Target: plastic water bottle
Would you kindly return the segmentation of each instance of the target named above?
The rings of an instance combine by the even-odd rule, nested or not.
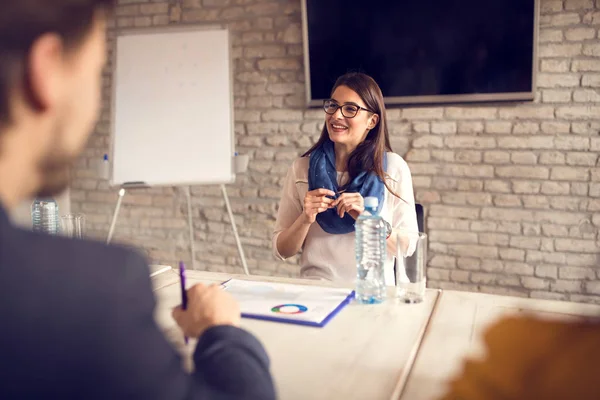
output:
[[[355,250],[357,266],[357,278],[355,294],[358,302],[368,304],[381,303],[385,298],[386,291],[384,273],[384,265],[386,257],[386,229],[383,219],[377,214],[378,200],[376,197],[366,197],[364,200],[365,211],[360,215],[355,224]]]
[[[57,202],[51,198],[36,198],[32,204],[31,208],[32,224],[32,228],[34,232],[37,232],[49,234],[59,234],[59,226],[60,222]]]

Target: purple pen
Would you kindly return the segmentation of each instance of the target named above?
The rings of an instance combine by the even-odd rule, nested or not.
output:
[[[182,309],[185,310],[187,309],[187,294],[186,290],[185,271],[185,266],[183,262],[184,261],[180,261],[179,266],[180,284],[181,288],[182,304]],[[185,343],[188,344],[188,337],[184,336]]]

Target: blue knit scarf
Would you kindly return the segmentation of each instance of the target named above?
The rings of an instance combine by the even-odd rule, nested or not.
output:
[[[309,164],[308,179],[309,191],[316,189],[322,188],[330,190],[336,193],[335,198],[340,196],[337,180],[334,145],[332,141],[328,139],[318,148],[313,151],[310,155]],[[346,187],[345,192],[354,193],[359,192],[363,198],[370,196],[377,197],[379,201],[377,211],[379,213],[383,205],[385,186],[383,182],[376,174],[363,171],[356,176]],[[347,212],[342,219],[338,216],[337,208],[331,208],[321,213],[317,214],[316,220],[324,231],[331,234],[345,234],[355,231],[355,221]],[[385,171],[387,167],[387,157],[384,156],[383,166]]]

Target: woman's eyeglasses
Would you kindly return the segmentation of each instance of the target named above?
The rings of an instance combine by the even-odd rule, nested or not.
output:
[[[341,108],[341,112],[344,117],[349,118],[354,118],[360,110],[363,110],[374,113],[374,112],[368,109],[359,106],[354,104],[348,104],[340,105],[333,100],[329,99],[324,101],[323,105],[324,111],[328,114],[332,115],[336,113],[339,108]]]

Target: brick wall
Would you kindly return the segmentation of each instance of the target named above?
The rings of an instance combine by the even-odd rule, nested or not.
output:
[[[393,108],[389,111],[393,149],[407,159],[412,170],[417,200],[425,205],[430,244],[429,285],[433,287],[600,303],[600,271],[597,258],[599,248],[600,170],[597,166],[600,143],[600,0],[541,0],[538,89],[535,102],[441,107]],[[300,0],[173,0],[169,1],[121,0],[109,39],[111,43],[117,28],[203,23],[230,23],[234,44],[237,151],[251,155],[248,175],[238,176],[237,183],[228,189],[251,271],[258,274],[297,275],[296,261],[278,262],[271,256],[270,239],[283,177],[292,160],[310,146],[318,136],[323,118],[322,111],[304,108],[304,79],[301,36]],[[185,214],[185,197],[171,189],[151,189],[127,194],[115,235],[115,239],[141,246],[153,261],[173,264],[180,259],[190,261]],[[105,106],[102,118],[77,169],[72,194],[72,207],[87,214],[92,234],[105,238],[117,193],[100,180],[94,166],[109,146],[110,65],[105,76]],[[219,187],[205,186],[192,189],[198,267],[215,271],[241,271]]]

